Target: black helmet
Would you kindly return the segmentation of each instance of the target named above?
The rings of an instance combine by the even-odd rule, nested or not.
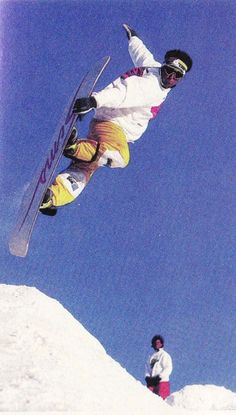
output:
[[[153,347],[156,351],[156,347],[155,345],[157,340],[160,340],[162,344],[161,348],[162,347],[164,346],[164,338],[160,335],[156,335],[152,338],[151,343],[152,349]]]
[[[191,57],[185,52],[181,50],[177,49],[175,50],[171,50],[166,52],[165,57],[165,63],[168,64],[172,64],[176,62],[176,63],[181,69],[181,64],[183,65],[182,69],[186,72],[190,71],[193,62],[192,61]]]

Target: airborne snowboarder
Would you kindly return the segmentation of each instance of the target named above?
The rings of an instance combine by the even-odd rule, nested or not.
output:
[[[99,167],[106,166],[113,168],[123,168],[127,166],[130,158],[129,149],[129,144],[139,139],[145,131],[149,123],[158,113],[169,92],[180,82],[192,66],[192,60],[188,54],[180,50],[171,50],[166,52],[163,65],[158,62],[144,44],[134,29],[125,24],[123,26],[127,35],[129,52],[135,67],[121,76],[105,88],[99,92],[93,92],[91,96],[77,99],[73,111],[80,116],[94,110],[95,114],[91,122],[89,131],[86,139],[78,139],[76,127],[72,132],[63,154],[72,160],[68,168],[57,176],[54,182],[48,189],[41,204],[40,211],[46,214],[60,206],[73,202],[83,190],[92,176]]]

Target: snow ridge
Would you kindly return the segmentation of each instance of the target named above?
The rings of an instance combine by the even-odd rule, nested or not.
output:
[[[226,388],[213,385],[191,385],[186,386],[181,390],[172,394],[167,400],[168,403],[176,408],[183,408],[196,411],[197,410],[231,410],[236,409],[236,394]]]

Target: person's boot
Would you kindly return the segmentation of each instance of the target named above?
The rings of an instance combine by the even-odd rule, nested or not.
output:
[[[48,188],[45,194],[39,210],[42,214],[50,216],[55,216],[57,212],[57,208],[53,206],[53,202],[52,199],[53,195],[52,191]]]
[[[77,130],[74,126],[72,130],[72,131],[67,143],[63,152],[63,154],[65,157],[72,158],[76,151],[78,147],[77,136]]]

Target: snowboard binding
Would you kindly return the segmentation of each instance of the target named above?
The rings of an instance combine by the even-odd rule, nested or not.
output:
[[[75,153],[77,149],[78,144],[77,143],[77,130],[74,126],[73,128],[67,143],[63,152],[63,155],[68,158],[72,158]]]
[[[42,214],[50,216],[55,216],[57,212],[57,208],[53,206],[53,204],[52,200],[53,194],[51,190],[49,189],[48,188],[45,194],[41,205],[39,210]]]

